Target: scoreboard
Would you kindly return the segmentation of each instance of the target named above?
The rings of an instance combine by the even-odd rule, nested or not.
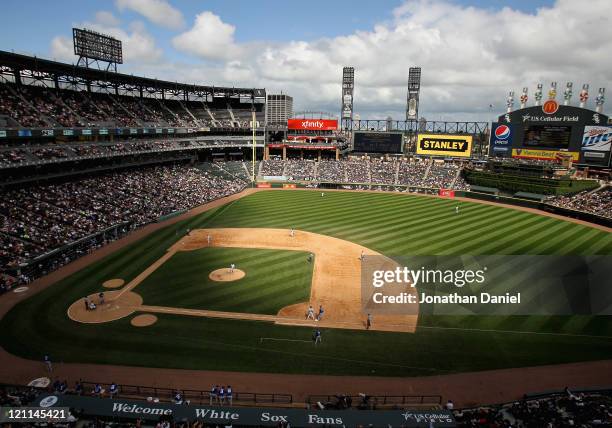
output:
[[[403,153],[402,144],[403,134],[395,132],[369,132],[355,131],[353,138],[353,147],[355,152],[370,153]]]

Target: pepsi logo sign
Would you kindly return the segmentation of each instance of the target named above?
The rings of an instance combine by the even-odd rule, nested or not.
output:
[[[503,140],[506,140],[510,135],[510,130],[509,126],[505,125],[502,124],[497,127],[494,132],[495,132],[495,138]]]
[[[554,100],[547,100],[542,106],[542,111],[546,114],[552,114],[556,113],[559,107],[559,104]]]

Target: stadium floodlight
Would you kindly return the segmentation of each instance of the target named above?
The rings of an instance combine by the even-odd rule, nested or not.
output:
[[[507,99],[507,111],[508,113],[512,112],[514,104],[514,91],[509,91],[509,93]]]
[[[73,36],[74,54],[80,57],[76,65],[88,67],[93,64],[99,65],[98,61],[102,61],[107,63],[106,70],[113,69],[116,73],[118,64],[123,64],[122,51],[122,42],[110,36],[101,34],[90,30],[73,28]]]
[[[408,88],[407,95],[406,116],[406,120],[418,120],[418,109],[420,89],[421,73],[421,67],[409,67]]]
[[[353,107],[354,81],[354,67],[343,67],[342,88],[342,109],[341,113],[342,123],[342,129],[346,131],[352,129]]]
[[[535,106],[540,106],[541,104],[542,99],[543,95],[543,84],[538,82],[536,91],[534,95],[535,102]]]

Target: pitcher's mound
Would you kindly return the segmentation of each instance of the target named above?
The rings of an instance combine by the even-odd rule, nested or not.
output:
[[[157,317],[155,315],[149,314],[142,314],[135,317],[130,321],[132,326],[139,327],[144,327],[149,326],[153,324],[157,321]]]
[[[123,286],[125,282],[123,279],[113,279],[103,282],[103,287],[108,288],[118,288]]]
[[[238,280],[244,277],[246,274],[245,272],[239,269],[235,269],[231,273],[229,268],[224,268],[222,269],[218,269],[214,271],[209,274],[209,278],[214,281],[229,282]]]

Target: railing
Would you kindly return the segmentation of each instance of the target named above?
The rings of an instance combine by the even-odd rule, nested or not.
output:
[[[308,405],[315,405],[318,403],[325,405],[331,403],[334,405],[348,402],[343,398],[350,398],[351,408],[360,408],[358,407],[374,408],[377,406],[396,406],[400,407],[419,406],[440,406],[443,398],[439,395],[403,395],[399,396],[389,395],[344,396],[340,395],[312,395],[307,398]]]
[[[185,389],[176,389],[161,387],[156,387],[133,385],[126,385],[122,384],[118,386],[118,392],[115,396],[116,398],[137,399],[142,399],[155,398],[162,402],[169,402],[173,401],[176,393],[180,392],[184,401],[188,401],[192,404],[205,405],[217,404],[218,403],[215,399],[211,399],[211,395],[210,391]],[[232,405],[269,404],[289,404],[293,403],[293,398],[291,394],[273,393],[241,392],[234,391],[232,395],[233,397]],[[97,383],[105,390],[105,395],[108,395],[110,384],[106,383],[99,383],[88,381],[82,381],[84,394],[90,394]],[[225,404],[229,404],[226,398]]]

